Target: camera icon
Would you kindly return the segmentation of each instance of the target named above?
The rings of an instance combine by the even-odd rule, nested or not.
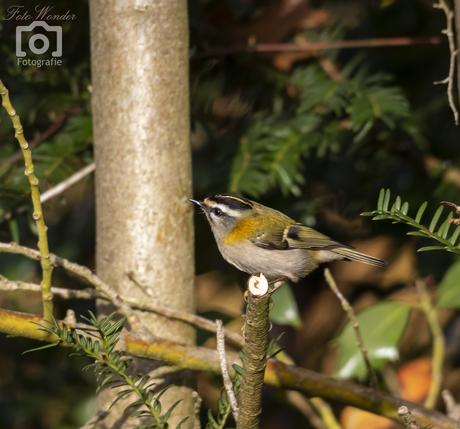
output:
[[[16,57],[26,57],[26,52],[21,49],[23,32],[24,33],[31,31],[36,27],[41,27],[48,32],[56,32],[56,50],[50,53],[54,57],[62,57],[62,26],[51,26],[43,21],[34,21],[33,23],[27,26],[20,26],[16,27]],[[46,53],[51,45],[49,39],[45,34],[38,33],[30,37],[28,45],[30,50],[35,54],[40,55]],[[38,39],[43,43],[43,47],[37,47],[35,44]]]

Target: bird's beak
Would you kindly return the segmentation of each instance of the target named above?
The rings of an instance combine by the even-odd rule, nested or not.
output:
[[[195,199],[189,199],[189,201],[198,205],[202,208],[204,209],[205,207],[205,205],[203,201],[193,200]]]

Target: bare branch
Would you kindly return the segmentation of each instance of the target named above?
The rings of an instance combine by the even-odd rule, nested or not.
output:
[[[180,320],[212,333],[217,333],[216,324],[212,321],[200,316],[177,310],[172,309],[153,302],[140,301],[132,297],[122,297],[122,299],[132,307],[145,311],[156,313],[171,319]],[[65,299],[101,299],[110,301],[106,294],[97,290],[92,289],[76,290],[56,287],[52,287],[51,290],[53,294]],[[11,281],[0,274],[0,290],[16,291],[21,290],[27,291],[40,292],[40,286],[36,284],[19,281]],[[229,329],[224,327],[223,331],[228,340],[240,347],[244,347],[244,338],[239,334]]]
[[[222,55],[227,55],[239,53],[274,52],[284,52],[313,51],[333,49],[366,48],[367,47],[404,46],[418,44],[440,44],[442,40],[438,37],[427,37],[419,38],[402,37],[398,38],[381,38],[357,40],[328,41],[318,42],[311,42],[299,44],[282,43],[262,44],[235,46],[227,48],[215,48],[209,49],[203,52],[199,52],[192,55],[191,60]]]
[[[357,345],[361,352],[369,375],[370,381],[371,386],[377,390],[378,390],[378,380],[375,372],[369,360],[367,348],[365,347],[358,322],[352,307],[345,298],[340,291],[337,286],[337,285],[328,268],[326,268],[324,272],[325,277],[327,282],[331,289],[336,295],[339,299],[344,310],[346,312],[351,325],[354,329],[357,341]]]
[[[99,291],[106,295],[113,305],[127,318],[133,329],[150,340],[153,338],[153,334],[142,323],[127,302],[121,298],[118,294],[97,276],[90,271],[87,267],[81,266],[59,257],[53,254],[49,254],[48,259],[52,267],[61,267],[85,279]],[[0,243],[0,253],[3,252],[17,254],[21,254],[31,259],[40,260],[41,256],[39,251],[22,246],[15,243]],[[51,284],[50,286],[50,294],[51,292]]]
[[[228,372],[227,361],[226,357],[225,344],[225,338],[223,332],[223,325],[222,320],[216,319],[217,335],[217,348],[219,355],[222,373],[223,381],[224,386],[232,408],[232,411],[235,422],[238,422],[238,411],[239,413],[238,405],[233,388],[233,385]]]
[[[47,190],[41,195],[40,200],[42,203],[65,191],[67,189],[78,182],[82,179],[87,175],[91,173],[95,170],[95,163],[93,162],[58,184],[52,188]]]
[[[434,84],[447,84],[447,93],[449,104],[454,116],[455,124],[459,126],[459,115],[453,99],[453,93],[454,75],[456,59],[458,52],[455,45],[453,23],[454,14],[445,0],[437,0],[440,1],[432,6],[435,8],[442,9],[446,15],[447,28],[441,32],[446,35],[448,39],[450,55],[450,60],[449,73],[447,78],[441,81],[434,82]]]

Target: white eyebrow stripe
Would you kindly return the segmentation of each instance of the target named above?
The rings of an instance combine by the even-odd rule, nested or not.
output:
[[[237,210],[234,210],[230,208],[226,205],[209,200],[206,202],[209,207],[218,208],[225,214],[231,217],[241,217],[241,211]],[[211,212],[210,212],[213,216],[215,215]]]

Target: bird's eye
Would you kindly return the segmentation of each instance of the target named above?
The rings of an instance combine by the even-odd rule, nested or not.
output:
[[[213,210],[213,214],[218,217],[222,216],[223,214],[223,212],[218,208],[214,208]]]

